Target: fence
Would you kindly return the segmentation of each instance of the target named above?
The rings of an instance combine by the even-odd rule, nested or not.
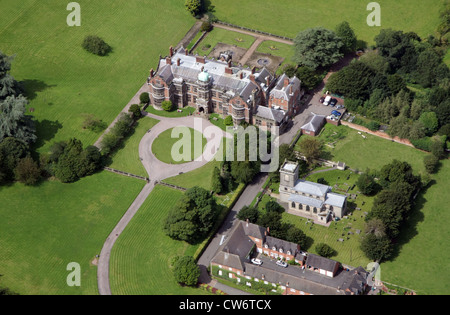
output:
[[[293,42],[294,40],[294,39],[287,37],[274,34],[262,31],[249,28],[240,26],[225,22],[221,21],[216,21],[215,23],[231,27],[239,29],[248,31],[259,34],[264,35],[265,35],[281,39],[286,40]]]
[[[162,181],[154,183],[160,184],[174,189],[176,189],[181,191],[185,191],[187,190],[186,188],[171,184],[163,182],[164,181]]]
[[[147,181],[148,183],[150,180],[150,179],[146,177],[144,177],[129,173],[118,170],[112,168],[106,167],[104,167],[104,171],[105,170],[115,173],[125,176],[131,177]]]

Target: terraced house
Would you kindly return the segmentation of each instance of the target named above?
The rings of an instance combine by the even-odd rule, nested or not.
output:
[[[162,101],[170,101],[180,108],[187,106],[195,107],[198,113],[202,114],[217,113],[225,117],[230,115],[235,125],[245,122],[259,126],[264,129],[276,126],[283,127],[287,121],[300,110],[300,100],[304,93],[299,79],[295,77],[291,78],[284,74],[279,77],[275,77],[265,68],[259,70],[238,65],[234,65],[231,60],[221,59],[217,60],[208,58],[204,56],[192,55],[182,47],[176,53],[171,46],[168,57],[160,58],[157,70],[151,70],[147,83],[150,87],[150,97],[153,108],[161,110]]]
[[[228,238],[221,246],[211,262],[210,268],[213,274],[219,277],[231,279],[241,284],[251,287],[257,282],[261,282],[286,295],[360,295],[366,291],[368,272],[361,267],[351,269],[344,267],[337,261],[302,251],[297,244],[278,239],[270,236],[268,230],[258,225],[242,221],[237,221]],[[295,261],[296,265],[290,265],[286,267],[282,267],[277,264],[277,260]],[[251,261],[256,256],[260,261],[257,265]]]

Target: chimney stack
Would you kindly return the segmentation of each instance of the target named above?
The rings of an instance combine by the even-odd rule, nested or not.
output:
[[[255,74],[256,70],[256,68],[254,65],[251,70],[251,74]]]
[[[199,63],[205,64],[205,57],[196,56],[196,62]]]
[[[284,87],[287,87],[289,84],[289,79],[287,76],[284,80]]]
[[[185,55],[188,56],[189,54],[189,49],[185,49]]]
[[[166,63],[167,65],[171,65],[172,64],[171,59],[170,57],[166,57]]]
[[[240,74],[240,78],[242,81],[243,77],[243,72],[241,70]]]
[[[177,60],[177,66],[180,66],[181,62],[181,60],[179,57]]]
[[[268,76],[265,78],[267,87],[271,86],[270,85],[270,76]]]
[[[154,69],[152,69],[154,68],[150,69],[150,78],[153,78],[154,74]]]
[[[172,57],[174,53],[172,45],[171,47],[170,45],[169,52],[170,57]]]

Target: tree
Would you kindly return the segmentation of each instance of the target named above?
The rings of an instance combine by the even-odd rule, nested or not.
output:
[[[142,117],[142,113],[139,105],[135,104],[132,104],[129,109],[129,113],[131,113],[133,118],[136,119],[138,119]]]
[[[285,210],[279,203],[274,200],[271,200],[266,203],[265,208],[266,212],[274,212],[281,213],[285,212]]]
[[[311,163],[314,159],[318,159],[320,157],[322,150],[322,144],[318,139],[309,137],[300,142],[300,146],[299,147],[300,151],[309,163]]]
[[[95,35],[87,35],[82,43],[82,47],[87,51],[93,54],[100,56],[104,56],[111,52],[112,48],[101,38]]]
[[[185,3],[186,10],[191,13],[191,15],[195,17],[201,13],[202,5],[202,1],[200,0],[186,0]]]
[[[301,230],[298,228],[294,226],[292,226],[287,230],[286,239],[287,241],[300,245],[301,248],[304,248],[306,246],[307,238],[306,234]]]
[[[318,255],[323,256],[321,257],[329,258],[336,255],[337,254],[335,250],[328,245],[324,243],[318,243],[315,248]]]
[[[200,276],[200,269],[192,256],[184,256],[178,258],[173,266],[173,270],[175,279],[178,283],[183,284],[188,286],[192,286],[196,285]]]
[[[41,176],[41,170],[38,165],[31,157],[28,156],[20,160],[19,160],[15,169],[15,176],[18,181],[24,184],[29,186],[34,185],[40,180]]]
[[[300,79],[302,83],[302,87],[303,87],[307,90],[312,90],[318,86],[322,81],[322,78],[314,70],[310,68],[305,66],[301,66],[296,70],[294,74]],[[294,75],[290,76],[291,77]]]
[[[436,173],[435,172],[439,163],[439,158],[432,154],[430,154],[424,157],[424,166],[426,171],[430,174]]]
[[[192,243],[204,238],[214,225],[218,212],[218,207],[214,197],[205,189],[195,186],[195,187],[188,189],[185,194],[170,211],[164,223],[164,230],[167,235],[174,239],[181,240]]]
[[[381,56],[385,57],[389,65],[388,72],[392,74],[398,71],[405,73],[409,73],[414,70],[417,59],[417,53],[414,44],[414,42],[420,41],[420,37],[416,34],[412,32],[408,33],[404,33],[401,31],[397,31],[390,29],[382,29],[379,34],[375,38],[376,46]]]
[[[201,32],[210,32],[213,28],[213,26],[211,22],[209,21],[204,21],[202,24],[201,28],[200,29]]]
[[[436,113],[434,112],[425,112],[420,116],[419,120],[423,125],[425,129],[426,134],[429,136],[433,135],[438,129],[439,125],[438,119]]]
[[[164,101],[161,103],[161,107],[166,111],[169,112],[174,110],[174,104],[170,101]]]
[[[364,63],[356,61],[345,67],[336,73],[331,75],[327,83],[327,89],[352,99],[357,99],[366,100],[370,97],[372,85],[372,80],[375,76],[375,72],[368,66]]]
[[[387,260],[391,257],[393,250],[393,246],[390,240],[385,236],[378,237],[372,233],[368,233],[362,237],[361,242],[361,249],[368,258],[374,261],[383,261]]]
[[[356,50],[357,42],[357,38],[353,30],[347,21],[345,21],[341,23],[336,27],[336,35],[342,39],[343,45],[342,50],[344,53],[348,53],[353,52]]]
[[[423,88],[428,88],[436,84],[438,80],[438,70],[442,63],[442,59],[433,48],[428,48],[419,54],[417,59],[416,68],[414,74],[416,80]],[[444,75],[445,77],[445,68],[442,68]]]
[[[321,27],[307,29],[299,33],[294,40],[294,52],[293,61],[297,63],[311,68],[315,70],[320,67],[327,67],[337,62],[344,55],[340,52],[343,45],[342,41],[334,32]]]
[[[5,55],[0,50],[0,102],[5,99],[9,96],[17,96],[20,92],[19,86],[17,82],[9,73],[11,69],[11,63],[15,57]]]
[[[27,143],[31,143],[35,142],[37,138],[35,134],[36,130],[31,116],[25,115],[26,111],[27,100],[24,96],[21,95],[17,96],[9,96],[4,100],[0,102],[0,141],[7,137],[13,137]]]
[[[213,191],[217,194],[218,194],[222,193],[223,189],[222,179],[221,174],[219,168],[215,167],[213,171],[211,182],[212,182],[211,186],[212,190]]]
[[[8,137],[3,140],[0,144],[0,171],[1,175],[0,182],[10,181],[14,179],[14,171],[19,161],[24,158],[29,154],[28,146],[22,141],[12,137]]]
[[[257,208],[249,206],[245,206],[238,212],[237,217],[240,220],[245,221],[248,219],[250,223],[257,223],[257,222],[259,218],[259,211]]]
[[[356,183],[356,184],[358,188],[364,195],[368,195],[369,196],[375,194],[378,190],[378,185],[375,181],[374,177],[367,172],[366,172],[362,174],[361,174],[358,179]]]

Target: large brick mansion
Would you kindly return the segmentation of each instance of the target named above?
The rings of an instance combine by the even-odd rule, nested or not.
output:
[[[156,109],[161,109],[162,101],[170,101],[180,108],[187,106],[195,107],[199,113],[218,113],[223,117],[232,116],[234,124],[238,125],[244,121],[265,128],[276,126],[282,127],[290,118],[299,112],[300,106],[300,100],[303,94],[300,80],[294,76],[290,78],[285,74],[278,77],[274,76],[265,67],[259,70],[247,68],[240,65],[233,65],[232,61],[224,59],[216,60],[201,56],[194,56],[182,47],[176,53],[171,46],[168,56],[160,58],[157,70],[151,70],[148,80],[151,104]]]

